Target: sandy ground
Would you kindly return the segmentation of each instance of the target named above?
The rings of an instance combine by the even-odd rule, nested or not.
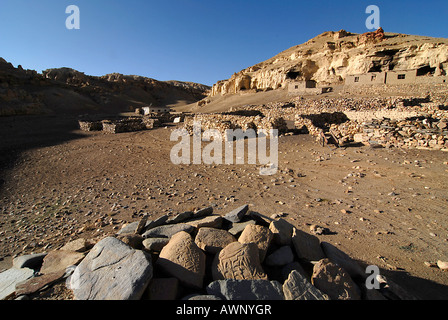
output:
[[[172,126],[148,131],[121,134],[87,133],[78,130],[76,117],[27,117],[0,118],[1,150],[0,201],[0,271],[11,266],[11,260],[15,255],[50,251],[60,247],[69,240],[81,237],[98,239],[118,231],[123,223],[134,221],[147,212],[154,218],[163,215],[213,205],[216,213],[223,214],[243,204],[250,204],[250,209],[268,216],[277,213],[284,213],[286,218],[298,228],[308,231],[310,223],[329,228],[330,234],[318,236],[321,240],[334,244],[364,265],[377,265],[383,274],[391,278],[417,297],[425,299],[448,299],[448,274],[423,262],[448,261],[448,173],[448,154],[434,151],[378,149],[362,146],[337,149],[318,145],[309,135],[282,136],[279,140],[279,171],[274,176],[260,176],[258,165],[173,165],[170,160],[170,150],[176,143],[169,140]]]

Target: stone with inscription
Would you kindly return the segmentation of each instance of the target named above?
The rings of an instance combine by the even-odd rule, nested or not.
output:
[[[259,258],[259,251],[257,245],[254,243],[247,243],[233,242],[220,251],[215,257],[212,268],[213,279],[216,280],[232,279],[241,280],[255,280],[259,279],[266,280],[268,279],[261,265]]]
[[[202,286],[205,273],[206,263],[205,253],[196,245],[191,236],[187,232],[181,231],[173,236],[169,242],[162,250],[156,264],[159,269],[173,277],[177,278],[183,285],[194,288],[201,288]]]

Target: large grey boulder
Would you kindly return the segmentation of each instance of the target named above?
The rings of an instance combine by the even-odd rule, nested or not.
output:
[[[14,267],[1,273],[0,274],[0,300],[3,300],[15,292],[16,288],[16,285],[29,279],[34,276],[34,270],[27,268],[23,268],[19,269]]]
[[[241,280],[229,279],[227,280],[220,280],[210,283],[207,287],[207,292],[209,295],[213,295],[225,300],[284,300],[281,284],[276,281],[260,280]]]
[[[73,291],[75,300],[139,300],[151,280],[153,274],[153,270],[150,256],[142,251],[136,250],[119,240],[113,237],[107,237],[96,244],[75,270],[70,280],[70,287]]]

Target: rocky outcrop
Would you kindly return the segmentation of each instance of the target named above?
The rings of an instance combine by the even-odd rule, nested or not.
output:
[[[151,104],[155,106],[179,105],[179,101],[185,101],[181,104],[194,103],[206,97],[210,88],[204,85],[189,82],[173,81],[160,81],[147,77],[112,73],[100,77],[87,75],[71,68],[56,68],[44,70],[41,75],[33,70],[24,70],[20,65],[16,68],[11,64],[0,58],[0,115],[10,115],[56,113],[72,114],[101,113],[127,112],[139,107],[143,107]]]
[[[261,91],[285,88],[290,81],[314,80],[322,85],[343,83],[347,75],[393,70],[426,69],[433,71],[435,75],[444,75],[448,69],[448,40],[417,36],[387,33],[381,28],[376,31],[358,35],[342,30],[338,32],[326,32],[302,44],[284,51],[272,58],[236,73],[230,79],[217,82],[211,90],[210,96],[238,93],[247,90]]]

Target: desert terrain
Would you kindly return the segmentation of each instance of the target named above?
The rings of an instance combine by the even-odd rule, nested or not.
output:
[[[423,299],[444,299],[448,297],[448,283],[446,275],[442,270],[424,264],[447,260],[447,179],[448,169],[446,153],[441,151],[402,150],[357,146],[342,148],[319,145],[310,135],[288,135],[279,138],[279,171],[274,176],[261,176],[257,165],[172,165],[169,152],[176,142],[170,142],[170,132],[176,127],[171,124],[152,130],[111,135],[100,132],[83,132],[78,129],[76,117],[44,116],[1,118],[2,154],[0,269],[9,269],[13,257],[24,254],[46,252],[59,248],[69,241],[79,238],[99,239],[117,233],[123,224],[135,221],[147,213],[152,219],[168,213],[176,214],[194,208],[213,206],[216,213],[223,214],[244,204],[250,204],[250,209],[266,215],[281,214],[292,224],[302,230],[309,231],[309,225],[316,224],[329,229],[328,234],[318,236],[321,240],[335,245],[363,265],[377,265],[381,271],[411,293]]]
[[[148,78],[115,74],[93,77],[69,68],[48,69],[43,74],[13,66],[1,58],[0,66],[0,272],[10,269],[16,256],[51,252],[76,239],[87,239],[93,244],[108,236],[115,236],[124,226],[146,217],[150,220],[213,206],[214,214],[223,215],[244,205],[270,219],[283,218],[299,230],[310,232],[317,225],[326,230],[316,235],[320,241],[332,244],[358,262],[364,270],[369,265],[379,266],[382,275],[396,282],[410,296],[420,299],[448,300],[448,274],[436,263],[448,261],[448,100],[446,83],[441,83],[448,67],[447,40],[387,33],[383,31],[359,35],[343,31],[322,34],[301,45],[293,47],[270,59],[236,73],[230,79],[220,81],[211,87],[188,82],[170,81],[163,82]],[[78,122],[85,117],[129,116],[140,117],[133,110],[150,105],[171,107],[178,114],[187,113],[190,118],[203,114],[216,119],[215,123],[238,126],[241,119],[246,124],[287,124],[288,129],[279,136],[278,173],[268,176],[260,175],[260,164],[188,164],[174,165],[169,156],[177,141],[170,141],[171,132],[188,124],[171,120],[151,129],[112,134],[101,131],[82,131]],[[348,75],[391,72],[395,70],[414,70],[421,82],[417,84],[346,87],[343,82]],[[318,87],[331,86],[331,91],[321,94],[289,94],[288,84],[307,80],[317,81]],[[73,299],[72,293],[63,281],[35,295],[31,299]],[[315,138],[331,129],[339,130],[340,144],[322,144]],[[356,115],[369,113],[382,114],[374,121],[358,119]],[[245,117],[237,112],[263,115]],[[221,121],[221,116],[236,120]],[[399,118],[389,120],[390,113]]]

